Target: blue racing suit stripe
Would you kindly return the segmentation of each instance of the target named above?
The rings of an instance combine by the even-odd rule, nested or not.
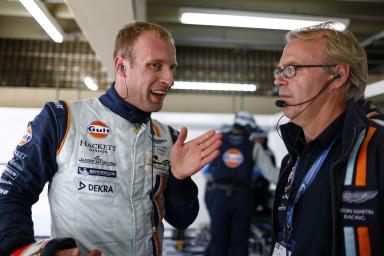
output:
[[[34,242],[34,237],[33,224],[31,216],[31,206],[38,201],[39,195],[45,186],[46,182],[50,181],[57,170],[56,157],[56,153],[67,129],[67,107],[61,102],[57,101],[47,103],[39,114],[28,125],[27,132],[14,151],[13,157],[8,163],[1,175],[0,182],[0,255],[8,255],[17,249]]]
[[[65,106],[67,110],[67,121],[66,130],[64,135],[62,139],[61,137],[60,140],[61,142],[59,147],[56,152],[56,158],[60,153],[62,148],[65,142],[65,140],[68,134],[70,127],[70,109],[67,103],[68,102],[63,101],[63,103]],[[59,127],[61,127],[60,125]]]

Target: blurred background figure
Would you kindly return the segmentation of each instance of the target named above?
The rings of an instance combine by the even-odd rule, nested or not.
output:
[[[268,132],[264,131],[259,127],[257,125],[251,135],[251,140],[253,140],[255,144],[253,151],[253,156],[255,160],[255,164],[253,168],[251,188],[253,193],[254,211],[253,218],[258,218],[262,217],[269,220],[271,216],[271,204],[272,194],[270,189],[271,185],[276,183],[278,175],[278,170],[276,167],[276,162],[274,154],[268,146]]]
[[[242,111],[236,113],[233,125],[226,125],[220,128],[223,135],[223,143],[220,149],[220,154],[217,158],[204,168],[204,173],[207,174],[207,184],[205,198],[211,222],[210,229],[210,241],[205,253],[205,255],[248,255],[249,246],[248,242],[250,225],[254,212],[256,202],[258,204],[265,199],[255,201],[254,193],[256,191],[253,181],[255,177],[260,182],[258,187],[264,189],[266,185],[268,192],[269,181],[263,178],[261,173],[276,172],[273,163],[273,157],[269,157],[263,161],[263,166],[259,166],[256,160],[261,157],[256,156],[259,154],[265,157],[269,154],[263,149],[268,147],[262,145],[267,143],[267,133],[257,127],[256,123],[251,113]]]

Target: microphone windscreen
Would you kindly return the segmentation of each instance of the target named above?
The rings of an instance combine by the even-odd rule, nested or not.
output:
[[[285,101],[281,100],[276,100],[275,103],[276,106],[281,108],[286,106],[287,104]]]

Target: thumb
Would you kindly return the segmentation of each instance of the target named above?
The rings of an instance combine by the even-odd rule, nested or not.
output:
[[[187,135],[188,132],[186,127],[182,127],[180,131],[179,135],[175,143],[175,146],[180,146],[185,142]]]
[[[86,256],[101,256],[102,254],[103,253],[99,250],[95,249],[95,250],[90,251],[88,255]]]

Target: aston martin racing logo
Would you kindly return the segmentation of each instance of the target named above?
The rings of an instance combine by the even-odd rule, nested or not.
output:
[[[342,195],[342,199],[344,202],[351,203],[360,204],[358,203],[363,203],[369,200],[374,198],[378,193],[377,191],[357,191],[353,192],[349,191],[345,191]]]

